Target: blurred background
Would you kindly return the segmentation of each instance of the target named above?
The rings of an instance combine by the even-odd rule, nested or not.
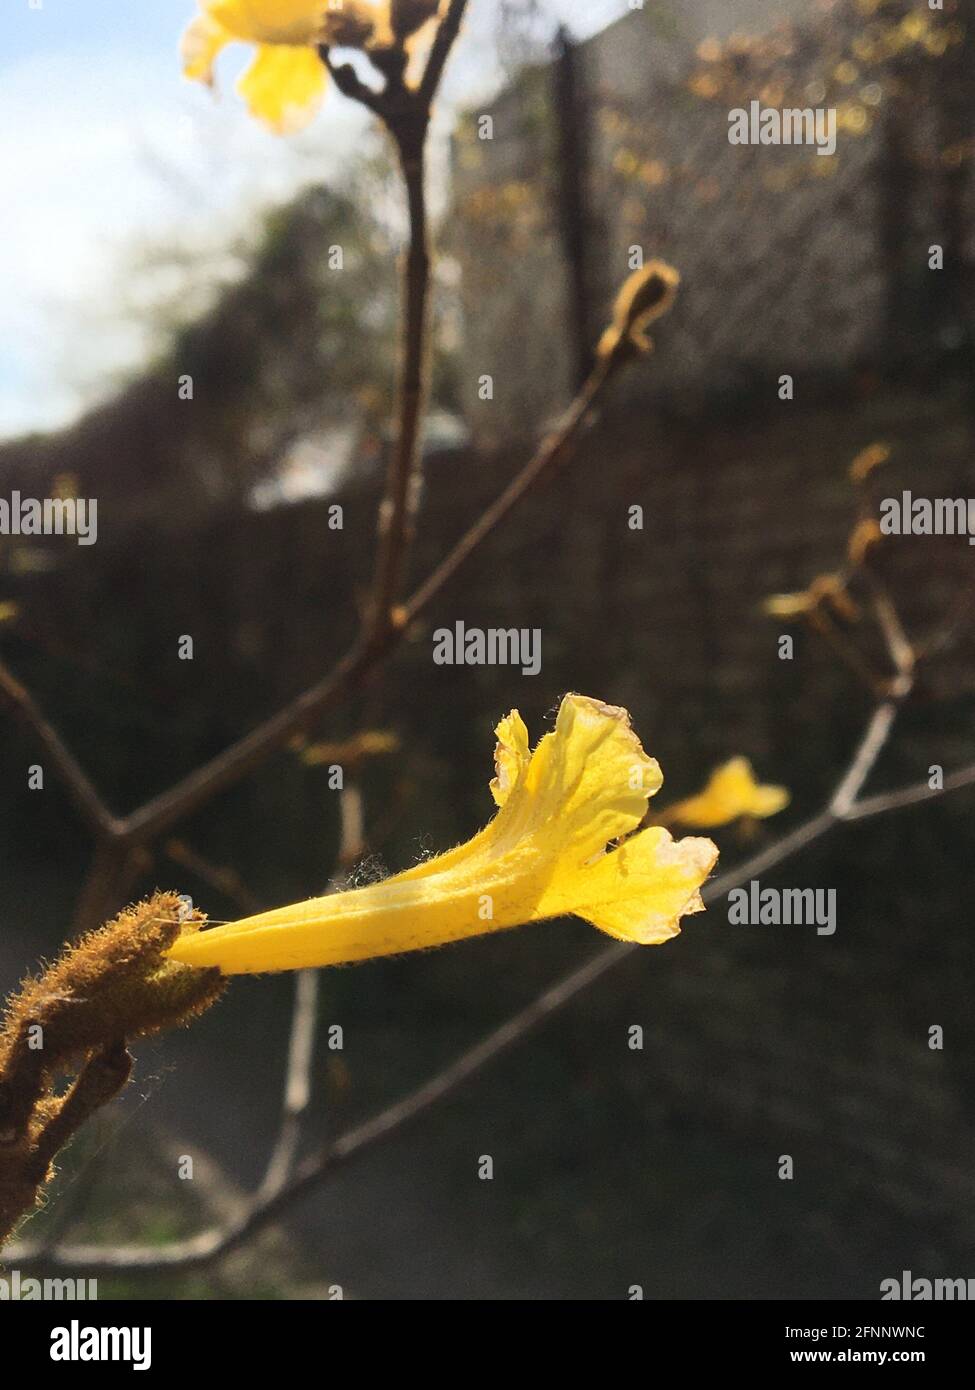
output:
[[[569,688],[624,706],[667,777],[661,800],[690,795],[719,761],[740,753],[794,798],[775,822],[717,833],[725,869],[820,807],[842,771],[870,710],[870,696],[803,624],[765,615],[762,600],[841,567],[858,508],[847,469],[868,445],[890,449],[876,496],[974,496],[975,4],[897,0],[645,0],[645,4],[475,0],[438,115],[433,181],[438,243],[433,401],[425,435],[426,487],[412,574],[422,578],[519,467],[580,380],[634,246],[679,267],[683,286],[650,357],[617,383],[570,467],[481,548],[362,697],[329,717],[322,738],[389,730],[399,748],[361,768],[369,879],[459,842],[488,820],[493,723],[516,705],[536,738]],[[160,792],[320,677],[351,642],[371,570],[374,521],[389,440],[401,209],[388,152],[358,111],[333,93],[311,130],[285,143],[250,122],[231,88],[242,50],[224,55],[221,100],[179,82],[176,46],[189,0],[46,0],[2,20],[0,125],[6,253],[0,265],[0,495],[97,497],[98,545],[81,549],[61,538],[0,537],[0,646],[119,813]],[[838,928],[732,927],[716,906],[661,950],[638,952],[441,1109],[336,1175],[292,1216],[210,1274],[102,1283],[102,1293],[292,1298],[342,1284],[348,1298],[623,1298],[635,1283],[647,1298],[876,1298],[886,1276],[968,1277],[975,1232],[970,793],[836,832],[766,881],[837,889]],[[260,1178],[277,1122],[293,982],[246,978],[193,1030],[138,1049],[137,1085],[75,1145],[60,1183],[75,1228],[98,1240],[163,1241],[196,1228]],[[309,1142],[337,1134],[399,1096],[600,946],[584,923],[566,921],[325,974]],[[185,891],[217,919],[240,907],[187,866],[194,858],[236,871],[262,905],[321,893],[335,867],[340,811],[325,762],[297,744],[178,828],[134,887]],[[9,989],[68,933],[91,846],[60,786],[26,790],[33,742],[8,719],[0,725],[1,988]],[[972,626],[925,674],[870,790],[917,781],[975,758]],[[912,633],[927,634],[971,592],[971,552],[963,537],[884,541],[876,560]],[[542,629],[542,671],[433,665],[431,631],[455,623]],[[837,109],[838,151],[728,144],[728,112],[750,102]],[[197,1155],[199,1182],[174,1181],[172,1154]],[[478,1155],[494,1156],[494,1181],[477,1180]],[[795,1180],[778,1179],[779,1155],[793,1155]],[[177,659],[180,635],[194,636],[194,660]],[[794,635],[795,659],[779,660],[781,634]],[[781,374],[795,377],[795,399],[779,400]],[[193,401],[176,399],[181,375],[193,376]]]

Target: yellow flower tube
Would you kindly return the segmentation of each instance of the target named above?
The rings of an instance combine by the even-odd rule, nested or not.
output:
[[[491,931],[568,914],[578,915],[617,939],[655,945],[678,933],[681,916],[703,909],[699,891],[717,859],[717,849],[708,838],[675,840],[660,826],[636,831],[663,779],[657,762],[646,755],[630,726],[627,711],[572,693],[562,700],[554,729],[529,752],[527,729],[516,710],[497,725],[496,774],[490,788],[499,809],[493,821],[469,842],[380,883],[303,902],[181,937],[168,952],[173,959],[195,966],[216,966],[229,975],[332,965],[441,945]]]

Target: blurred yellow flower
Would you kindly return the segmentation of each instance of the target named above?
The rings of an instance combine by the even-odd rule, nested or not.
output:
[[[709,73],[697,73],[688,82],[688,88],[695,95],[707,100],[716,96],[720,90],[720,85],[714,75]]]
[[[906,39],[916,42],[922,39],[928,30],[930,21],[928,16],[915,12],[904,17],[900,23],[900,30]]]
[[[869,114],[865,107],[857,102],[845,102],[839,104],[837,108],[837,123],[840,129],[853,134],[861,134],[867,129],[870,119]]]
[[[19,610],[18,604],[14,601],[10,600],[0,601],[0,624],[11,621],[17,617]]]
[[[714,770],[702,792],[668,809],[666,819],[671,823],[679,823],[692,828],[709,829],[718,827],[744,817],[765,818],[780,812],[790,802],[790,795],[783,786],[757,784],[750,761],[743,757],[736,757]]]
[[[327,71],[314,45],[323,39],[327,0],[201,0],[202,12],[190,24],[182,36],[181,53],[185,77],[213,85],[215,59],[226,45],[238,40],[258,45],[256,56],[237,84],[253,115],[279,133],[289,133],[304,127],[320,106],[326,87]]]
[[[241,41],[258,45],[256,56],[237,84],[253,115],[281,134],[297,131],[309,122],[321,104],[326,87],[327,70],[315,46],[322,42],[361,47],[381,25],[390,39],[386,11],[360,0],[343,0],[342,7],[333,9],[327,0],[200,0],[201,12],[182,34],[181,49],[185,77],[212,85],[214,64],[220,51],[229,43]]]
[[[637,830],[662,779],[658,763],[646,755],[630,726],[627,711],[572,693],[562,700],[554,729],[530,753],[526,726],[514,710],[497,725],[496,774],[490,788],[499,810],[493,821],[469,842],[383,882],[289,906],[181,938],[171,949],[172,958],[196,966],[216,965],[226,973],[250,973],[331,965],[439,945],[495,930],[573,913],[620,940],[656,945],[679,932],[680,916],[702,910],[699,890],[715,863],[718,850],[708,838],[675,840],[660,826]]]
[[[719,60],[722,54],[721,42],[715,36],[709,36],[700,43],[696,51],[699,59],[704,62],[715,62]]]
[[[868,446],[857,454],[850,465],[849,475],[852,482],[863,482],[875,469],[888,461],[891,454],[890,447],[883,443],[877,442]]]

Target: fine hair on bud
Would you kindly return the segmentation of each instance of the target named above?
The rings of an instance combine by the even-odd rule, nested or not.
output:
[[[217,969],[200,969],[167,959],[164,954],[180,935],[197,933],[205,921],[200,913],[181,914],[182,900],[174,893],[157,893],[66,947],[52,964],[24,984],[8,1002],[0,1026],[0,1243],[35,1202],[51,1175],[53,1158],[93,1112],[108,1102],[126,1083],[132,1066],[126,1043],[188,1022],[213,1004],[227,985]]]

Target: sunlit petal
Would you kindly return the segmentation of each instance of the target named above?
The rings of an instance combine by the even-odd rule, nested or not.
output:
[[[246,102],[252,114],[280,134],[292,133],[305,127],[321,105],[326,86],[327,70],[314,48],[262,45],[252,63],[238,81],[237,89]]]

